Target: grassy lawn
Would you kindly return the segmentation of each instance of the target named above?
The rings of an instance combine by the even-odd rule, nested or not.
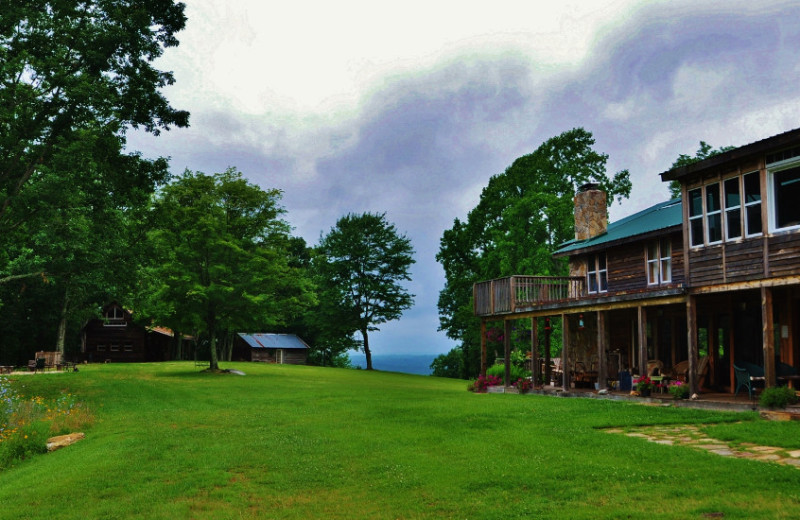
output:
[[[727,414],[680,408],[661,408],[601,400],[467,393],[465,382],[400,374],[290,366],[225,363],[223,367],[243,370],[247,376],[205,374],[191,364],[168,363],[141,365],[93,365],[74,373],[17,377],[16,388],[28,395],[54,396],[66,389],[88,405],[95,418],[85,440],[59,451],[31,458],[0,472],[0,518],[141,518],[156,519],[203,518],[312,518],[373,519],[454,518],[477,519],[542,518],[614,518],[683,519],[721,513],[727,518],[800,518],[800,469],[732,458],[598,431],[601,427],[672,423],[723,423],[747,418],[747,422],[710,427],[733,439],[757,441],[756,434],[800,440],[800,424],[787,422],[776,428],[750,414]]]

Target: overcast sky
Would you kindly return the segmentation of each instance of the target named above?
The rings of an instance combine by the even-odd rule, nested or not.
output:
[[[444,353],[454,346],[438,329],[437,299],[445,278],[435,258],[442,232],[473,208],[488,179],[553,136],[580,125],[595,134],[597,151],[609,154],[608,174],[629,168],[633,184],[631,199],[610,209],[614,221],[669,197],[658,175],[681,153],[694,154],[701,139],[715,146],[742,145],[800,126],[800,5],[795,1],[561,1],[340,1],[186,0],[187,28],[179,34],[180,47],[168,50],[157,66],[175,72],[176,84],[164,91],[174,107],[191,111],[191,127],[163,133],[157,138],[131,133],[128,145],[148,157],[169,156],[174,174],[188,168],[213,174],[233,165],[258,186],[283,189],[286,219],[311,246],[345,213],[381,212],[410,238],[417,254],[410,288],[417,302],[399,321],[384,325],[369,339],[374,353]]]

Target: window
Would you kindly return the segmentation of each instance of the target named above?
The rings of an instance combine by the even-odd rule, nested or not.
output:
[[[105,322],[105,326],[125,326],[124,315],[124,311],[118,306],[113,306],[108,309],[104,314]]]
[[[123,347],[123,351],[126,352],[132,352],[133,348],[132,349],[132,344],[125,344]]]
[[[800,192],[800,166],[797,166],[776,171],[771,171],[772,209],[771,221],[775,230],[788,229],[800,227]]]
[[[652,285],[671,282],[671,242],[669,238],[661,238],[663,239],[653,241],[648,244],[646,254],[648,284]]]
[[[120,349],[119,345],[113,344],[110,347],[110,351],[113,352],[118,352]]]
[[[607,274],[606,255],[604,253],[589,257],[587,264],[587,285],[589,293],[607,292]]]
[[[105,352],[106,348],[107,347],[103,344],[98,344],[96,347],[96,351],[99,352]]]
[[[761,203],[761,192],[759,172],[753,172],[744,175],[743,179],[745,210],[745,232],[746,236],[752,236],[762,234]]]
[[[706,196],[706,208],[707,242],[710,244],[717,243],[722,241],[722,219],[720,201],[720,187],[719,182],[705,186]]]
[[[742,235],[741,212],[741,201],[739,181],[739,177],[734,177],[724,181],[725,220],[726,240],[739,239]]]
[[[702,190],[699,188],[688,191],[689,201],[689,216],[690,242],[691,246],[698,246],[704,244],[703,229],[703,217]]]

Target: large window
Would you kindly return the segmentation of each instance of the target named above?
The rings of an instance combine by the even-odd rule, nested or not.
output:
[[[744,236],[750,237],[762,234],[760,172],[752,172],[742,176],[738,176],[725,179],[721,182],[715,182],[688,191],[689,235],[690,246],[714,245],[722,242],[739,240]],[[800,205],[797,205],[798,221],[796,225],[800,226]],[[798,171],[798,182],[800,179],[800,171]],[[800,190],[799,181],[796,189]]]
[[[604,252],[600,254],[589,257],[587,264],[587,285],[589,293],[607,292],[607,273],[606,256]]]
[[[776,230],[800,228],[800,168],[795,161],[795,166],[770,172],[771,192],[772,197],[771,220],[772,228]]]
[[[667,238],[661,238],[663,239],[651,241],[648,245],[646,255],[648,284],[653,285],[671,282],[671,241]]]
[[[105,312],[104,316],[105,322],[104,326],[125,326],[124,313],[123,309],[117,306],[112,306]]]

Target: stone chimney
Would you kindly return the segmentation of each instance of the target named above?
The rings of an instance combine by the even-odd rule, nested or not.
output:
[[[576,240],[584,240],[595,237],[606,232],[608,223],[607,215],[606,196],[605,192],[599,189],[599,185],[595,183],[589,183],[579,187],[574,199],[575,236]]]

